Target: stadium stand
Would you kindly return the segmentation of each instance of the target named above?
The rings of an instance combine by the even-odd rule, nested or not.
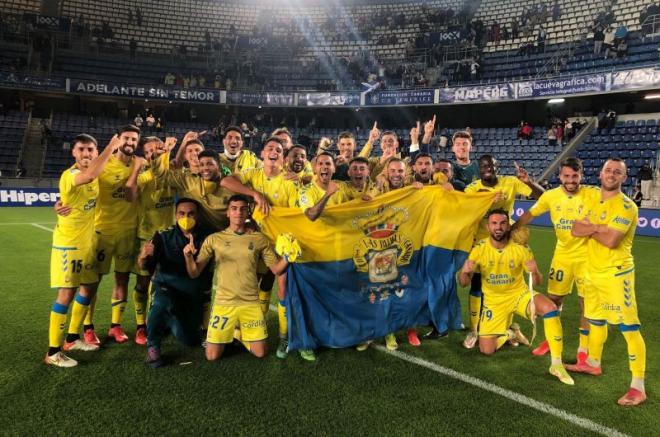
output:
[[[5,114],[0,114],[0,136],[2,140],[0,143],[0,171],[3,177],[15,175],[19,158],[28,121],[28,112],[11,111]]]
[[[629,168],[629,178],[625,184],[629,187],[637,182],[634,177],[645,162],[654,165],[656,158],[660,136],[659,120],[653,119],[646,120],[630,120],[617,122],[615,127],[598,129],[591,133],[577,151],[577,156],[583,159],[588,184],[598,184],[598,172],[605,160],[610,156],[616,155],[625,160]]]

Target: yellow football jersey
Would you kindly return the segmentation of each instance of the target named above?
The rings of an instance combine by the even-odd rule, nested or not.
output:
[[[580,257],[586,257],[587,238],[572,237],[571,233],[573,223],[588,214],[587,206],[600,199],[600,191],[597,187],[589,186],[581,186],[579,191],[575,194],[567,194],[561,186],[545,192],[529,210],[535,218],[549,211],[557,239],[556,252],[570,254],[571,258]]]
[[[302,170],[299,172],[297,174],[300,180],[302,180],[302,178],[313,178],[314,174],[312,166],[310,162],[306,161]],[[289,171],[289,168],[288,163],[285,163],[284,168],[285,171]]]
[[[312,207],[326,194],[326,191],[321,188],[317,183],[311,182],[300,189],[299,194],[299,205],[303,212]],[[329,199],[326,205],[327,206],[337,205],[351,200],[345,184],[338,184],[338,189]]]
[[[486,294],[509,297],[513,295],[518,295],[528,289],[523,272],[527,271],[524,262],[535,259],[529,247],[510,242],[502,249],[494,248],[489,238],[478,241],[468,257],[476,263],[475,271],[481,273],[482,283],[482,290]]]
[[[257,268],[261,259],[268,266],[274,265],[278,260],[273,248],[266,236],[259,232],[238,234],[226,229],[208,236],[203,242],[197,257],[198,262],[210,260],[214,263],[216,288],[214,304],[230,306],[250,304],[259,302],[259,292],[257,274]]]
[[[498,176],[498,180],[496,185],[491,187],[484,185],[481,179],[474,181],[465,188],[465,193],[473,193],[485,191],[492,192],[501,192],[503,196],[501,200],[492,204],[488,211],[496,209],[502,209],[508,212],[511,218],[515,201],[516,195],[528,196],[532,193],[532,189],[526,184],[514,176]],[[488,238],[487,223],[486,215],[480,222],[476,237],[477,241],[481,239]]]
[[[53,237],[53,246],[82,245],[91,244],[94,234],[94,221],[97,198],[99,193],[99,185],[96,179],[87,184],[75,186],[75,176],[81,172],[75,165],[62,172],[59,183],[59,189],[62,203],[72,208],[71,214],[64,216],[58,215]]]
[[[151,239],[156,232],[164,229],[172,225],[174,221],[174,204],[175,190],[161,182],[160,184],[154,177],[152,171],[149,169],[140,174],[138,178],[138,185],[140,189],[138,208],[138,238],[145,240]]]
[[[242,171],[252,168],[259,168],[263,167],[263,163],[252,151],[246,150],[242,150],[237,158],[233,160],[228,158],[224,153],[219,154],[220,160],[222,165],[230,169],[232,173],[239,173]]]
[[[240,172],[238,176],[243,184],[249,185],[254,190],[259,192],[265,196],[270,204],[274,206],[289,207],[293,207],[297,206],[298,198],[298,189],[299,187],[297,183],[284,178],[284,172],[280,172],[277,176],[271,177],[267,177],[263,168],[256,169],[252,168]]]
[[[587,244],[588,264],[590,270],[600,271],[612,267],[631,266],[634,262],[632,251],[632,246],[638,219],[638,208],[624,193],[619,194],[602,202],[599,198],[592,201],[588,208],[590,221],[595,224],[603,224],[608,227],[624,234],[624,238],[616,248],[610,249],[590,237]]]
[[[228,190],[223,189],[218,183],[204,180],[199,174],[194,174],[189,171],[181,169],[170,169],[169,164],[170,152],[165,152],[153,162],[151,171],[153,172],[155,178],[167,186],[177,190],[178,197],[188,197],[198,201],[201,207],[199,218],[199,222],[204,225],[213,229],[222,229],[226,228],[228,224],[227,211],[227,204],[229,199],[234,193]]]
[[[137,228],[137,209],[135,205],[126,200],[125,189],[125,184],[131,172],[132,164],[127,165],[112,155],[98,179],[99,183],[99,188],[98,207],[96,208],[95,225],[96,230],[105,233],[114,233],[118,231],[124,231]]]
[[[335,181],[335,182],[344,186],[340,189],[345,192],[347,197],[347,201],[353,200],[357,198],[361,198],[364,194],[374,198],[380,194],[380,192],[375,185],[369,179],[364,188],[360,190],[356,188],[348,181]]]

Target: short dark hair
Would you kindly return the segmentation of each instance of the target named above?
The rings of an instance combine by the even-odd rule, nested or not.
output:
[[[274,136],[270,136],[263,142],[262,149],[270,142],[275,142],[282,146],[284,149],[285,145],[283,140],[279,138]]]
[[[228,199],[227,203],[228,207],[232,202],[244,202],[248,205],[252,204],[250,198],[244,195],[240,194],[234,194]]]
[[[608,161],[618,162],[622,163],[627,174],[628,168],[628,167],[625,161],[621,158],[615,156],[611,156],[604,161],[602,167],[600,168],[604,167],[605,163]]]
[[[561,161],[560,165],[560,169],[564,167],[568,167],[577,172],[582,172],[583,170],[583,166],[582,162],[579,158],[575,157],[569,157]]]
[[[335,160],[335,156],[331,153],[324,151],[322,152],[317,154],[316,159],[318,160],[319,157],[323,156],[327,156],[331,158],[334,165]]]
[[[120,135],[125,132],[133,132],[138,134],[139,135],[141,134],[141,130],[137,126],[129,124],[128,125],[124,125],[119,127],[117,133]]]
[[[433,163],[433,159],[431,155],[427,153],[420,153],[416,155],[413,160],[413,165],[421,158],[429,158]]]
[[[392,136],[398,141],[398,137],[396,133],[393,131],[389,130],[382,132],[381,138],[387,135]]]
[[[468,139],[472,144],[473,139],[471,134],[465,130],[455,131],[452,137],[452,144],[456,138],[463,138]]]
[[[338,134],[337,140],[345,139],[347,138],[352,140],[355,141],[355,136],[352,132],[348,131],[343,131]]]
[[[367,166],[369,165],[369,161],[366,157],[358,156],[353,158],[349,161],[349,166],[356,162],[366,164]]]
[[[78,143],[92,143],[96,146],[98,147],[98,144],[96,139],[92,136],[88,134],[79,134],[74,137],[71,143],[73,148]]]
[[[234,131],[240,134],[242,138],[243,133],[242,129],[240,127],[233,125],[229,125],[231,126],[226,127],[223,132],[223,137],[227,135],[228,132],[233,131]]]
[[[394,157],[393,158],[389,158],[391,159],[387,162],[387,164],[386,168],[389,168],[390,164],[393,163],[399,162],[404,164],[405,166],[405,162],[403,159]]]
[[[492,210],[487,213],[486,218],[488,219],[493,215],[504,215],[509,221],[509,216],[508,212],[501,208],[497,208]]]
[[[198,159],[200,160],[205,157],[209,157],[213,159],[219,166],[220,164],[220,160],[219,156],[217,152],[211,149],[206,149],[204,150],[198,154]],[[187,143],[190,144],[191,142]]]
[[[175,209],[177,209],[180,204],[185,203],[191,203],[195,205],[198,210],[200,209],[200,205],[199,202],[191,198],[186,197],[182,197],[178,199],[175,204]]]
[[[448,159],[445,158],[441,158],[435,161],[435,163],[437,163],[442,162],[447,163],[451,165],[453,163]]]
[[[284,157],[287,157],[292,150],[297,149],[301,149],[307,152],[307,151],[306,147],[300,144],[294,144],[292,147],[284,152]]]
[[[492,155],[488,154],[484,154],[480,156],[477,161],[479,162],[487,160],[489,160],[495,163],[497,163],[497,159]]]

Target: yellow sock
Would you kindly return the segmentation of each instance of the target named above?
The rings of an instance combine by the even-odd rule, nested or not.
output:
[[[288,335],[288,329],[286,309],[282,302],[278,302],[278,306],[277,310],[278,314],[279,332],[279,338],[286,338]]]
[[[629,359],[629,367],[632,374],[633,378],[644,378],[645,374],[646,356],[646,348],[644,340],[639,329],[639,325],[633,325],[634,329],[630,329],[632,325],[619,325],[623,334],[627,344],[628,355]]]
[[[578,351],[587,351],[588,349],[589,333],[589,329],[579,329],[579,340]]]
[[[50,313],[49,330],[49,347],[56,348],[61,347],[65,328],[68,310],[68,306],[54,302]]]
[[[508,338],[506,335],[502,335],[497,338],[496,349],[497,350],[498,350],[507,342]]]
[[[146,291],[134,289],[133,296],[135,312],[136,322],[137,325],[146,325],[146,314],[148,295]]]
[[[69,325],[68,334],[79,334],[82,322],[85,317],[88,310],[91,299],[88,297],[84,297],[79,294],[77,294],[74,301],[71,313],[71,317]]]
[[[590,327],[588,341],[588,358],[591,363],[599,365],[601,361],[603,348],[608,336],[608,327],[606,321],[602,320],[589,320]]]
[[[563,336],[562,327],[559,315],[559,311],[552,311],[545,314],[543,317],[544,328],[546,339],[548,343],[553,364],[557,364],[561,363],[563,348]]]
[[[470,316],[470,325],[472,330],[476,332],[478,329],[482,300],[482,291],[470,291],[468,301],[468,305]]]
[[[93,323],[93,319],[95,307],[97,299],[97,294],[95,294],[91,299],[88,310],[85,316],[84,321],[84,325],[92,325]]]
[[[265,316],[268,314],[269,310],[270,301],[271,293],[270,291],[266,291],[260,290],[258,294],[259,297],[259,301],[261,308],[262,311]]]
[[[111,324],[121,324],[122,317],[126,306],[127,302],[126,300],[112,299],[111,302],[112,306],[111,315]]]

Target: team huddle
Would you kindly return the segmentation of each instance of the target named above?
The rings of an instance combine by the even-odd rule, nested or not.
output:
[[[71,142],[75,164],[61,174],[59,186],[61,200],[56,207],[58,218],[51,254],[51,287],[59,290],[51,311],[46,364],[73,368],[78,362],[63,352],[99,350],[101,344],[93,322],[98,286],[115,261],[108,340],[123,343],[129,340],[122,327],[130,274],[137,275],[133,297],[136,325],[135,343],[147,346],[147,363],[154,367],[162,366],[161,342],[170,333],[186,346],[204,345],[208,361],[220,359],[227,345],[238,341],[257,358],[267,355],[267,319],[273,286],[277,280],[279,340],[276,356],[283,359],[288,355],[288,329],[285,305],[287,268],[303,250],[292,237],[269,241],[251,218],[252,207],[267,215],[271,207],[299,208],[310,221],[322,219],[326,207],[352,201],[369,201],[382,194],[409,186],[419,189],[431,184],[468,193],[493,192],[493,203],[476,232],[475,244],[456,278],[462,286],[471,286],[468,300],[470,327],[462,346],[490,356],[506,344],[530,344],[513,319],[514,314],[534,321],[537,315],[542,318],[546,340],[532,352],[537,355],[551,354],[549,373],[568,385],[575,384],[569,372],[600,376],[602,351],[610,324],[618,326],[627,343],[632,382],[628,391],[617,401],[621,405],[637,405],[645,401],[644,377],[646,354],[635,298],[632,244],[637,222],[637,206],[620,191],[628,173],[624,162],[615,158],[606,161],[600,173],[601,187],[582,186],[582,164],[576,157],[563,160],[558,174],[562,185],[546,192],[518,165],[516,176],[499,175],[498,161],[488,154],[471,161],[471,133],[458,130],[451,141],[455,160],[434,160],[428,152],[436,124],[435,118],[411,129],[410,157],[401,158],[397,135],[391,131],[380,132],[375,122],[367,142],[356,156],[356,138],[348,131],[337,137],[337,155],[323,149],[310,161],[305,147],[295,144],[286,128],[276,130],[264,143],[260,155],[244,149],[241,128],[229,126],[224,133],[222,154],[205,148],[198,133],[187,132],[173,159],[177,138],[140,137],[140,129],[130,125],[122,127],[100,154],[94,137],[81,133]],[[533,291],[544,279],[527,244],[527,224],[536,216],[549,213],[558,239],[548,276],[548,295]],[[576,285],[581,311],[579,342],[575,364],[563,364],[562,302]],[[511,218],[516,196],[532,197],[537,202],[514,224]],[[422,344],[415,328],[409,327],[406,338],[413,347]],[[396,332],[384,337],[388,350],[397,349]],[[447,335],[432,326],[424,339],[436,339]],[[315,350],[299,350],[302,359],[315,361]],[[378,141],[383,154],[370,156]],[[368,349],[371,340],[355,346],[360,350]]]

